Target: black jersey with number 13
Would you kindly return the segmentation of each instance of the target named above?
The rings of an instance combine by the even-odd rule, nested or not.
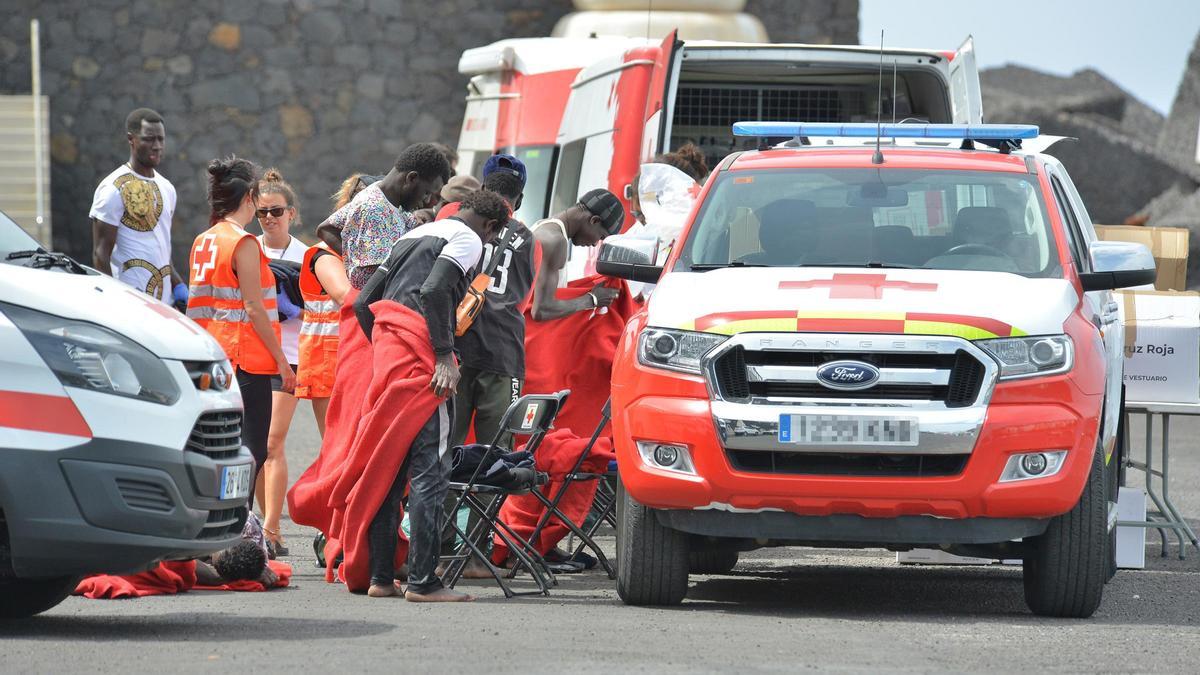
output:
[[[500,258],[486,292],[482,310],[467,332],[456,340],[456,347],[459,352],[464,366],[524,379],[525,365],[525,322],[521,308],[530,291],[534,277],[533,254],[533,236],[525,225],[515,220],[511,220],[494,241],[486,244],[479,269],[486,269],[500,242],[507,238],[510,228],[515,228],[516,233],[509,245],[499,252]]]

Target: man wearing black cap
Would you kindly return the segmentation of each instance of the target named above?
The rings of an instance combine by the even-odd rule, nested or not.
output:
[[[567,263],[570,246],[594,246],[610,234],[618,233],[625,218],[624,208],[616,196],[605,189],[594,189],[584,194],[576,204],[555,216],[535,223],[531,229],[542,250],[541,263],[535,280],[531,315],[535,321],[550,321],[581,311],[592,310],[610,305],[618,296],[618,290],[599,284],[586,294],[574,300],[561,300],[556,297],[556,289],[565,285],[564,269]]]

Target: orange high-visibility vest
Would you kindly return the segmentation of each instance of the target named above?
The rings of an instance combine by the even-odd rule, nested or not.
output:
[[[226,221],[221,221],[197,237],[191,250],[189,283],[190,291],[186,314],[214,336],[234,366],[246,372],[256,374],[274,374],[278,372],[276,361],[255,330],[247,314],[233,264],[235,248],[245,238],[252,238],[260,254],[259,274],[264,304],[278,343],[280,339],[275,278],[268,265],[268,260],[254,236]]]
[[[323,288],[316,276],[313,266],[314,257],[320,251],[337,256],[326,244],[320,243],[307,249],[302,263],[299,285],[304,304],[299,341],[299,359],[295,397],[309,399],[330,397],[333,386],[339,340],[339,327],[340,307]]]

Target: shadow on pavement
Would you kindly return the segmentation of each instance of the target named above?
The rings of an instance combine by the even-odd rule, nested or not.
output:
[[[711,611],[772,616],[814,616],[860,620],[952,622],[968,619],[972,621],[1038,624],[1062,621],[1032,616],[1024,603],[1021,569],[944,567],[887,568],[795,566],[779,568],[755,569],[739,568],[727,576],[702,577],[691,587],[681,611]],[[1123,571],[1105,588],[1105,598],[1090,623],[1184,626],[1197,624],[1196,603],[1200,601],[1200,586],[1194,573],[1145,572]]]
[[[6,638],[22,638],[38,640],[90,642],[110,642],[114,641],[153,642],[171,641],[188,642],[251,641],[275,640],[294,641],[361,637],[381,634],[396,629],[394,624],[357,620],[330,620],[282,617],[239,616],[225,613],[204,612],[159,614],[70,616],[62,615],[46,615],[0,624],[0,632]]]

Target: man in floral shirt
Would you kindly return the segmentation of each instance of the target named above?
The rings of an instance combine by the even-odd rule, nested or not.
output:
[[[351,202],[334,213],[317,228],[317,234],[329,245],[343,254],[350,282],[353,288],[361,290],[376,268],[386,260],[396,242],[418,223],[410,213],[427,205],[440,191],[451,175],[450,164],[433,143],[418,143],[408,147],[398,157],[394,166],[384,178],[359,192]]]

